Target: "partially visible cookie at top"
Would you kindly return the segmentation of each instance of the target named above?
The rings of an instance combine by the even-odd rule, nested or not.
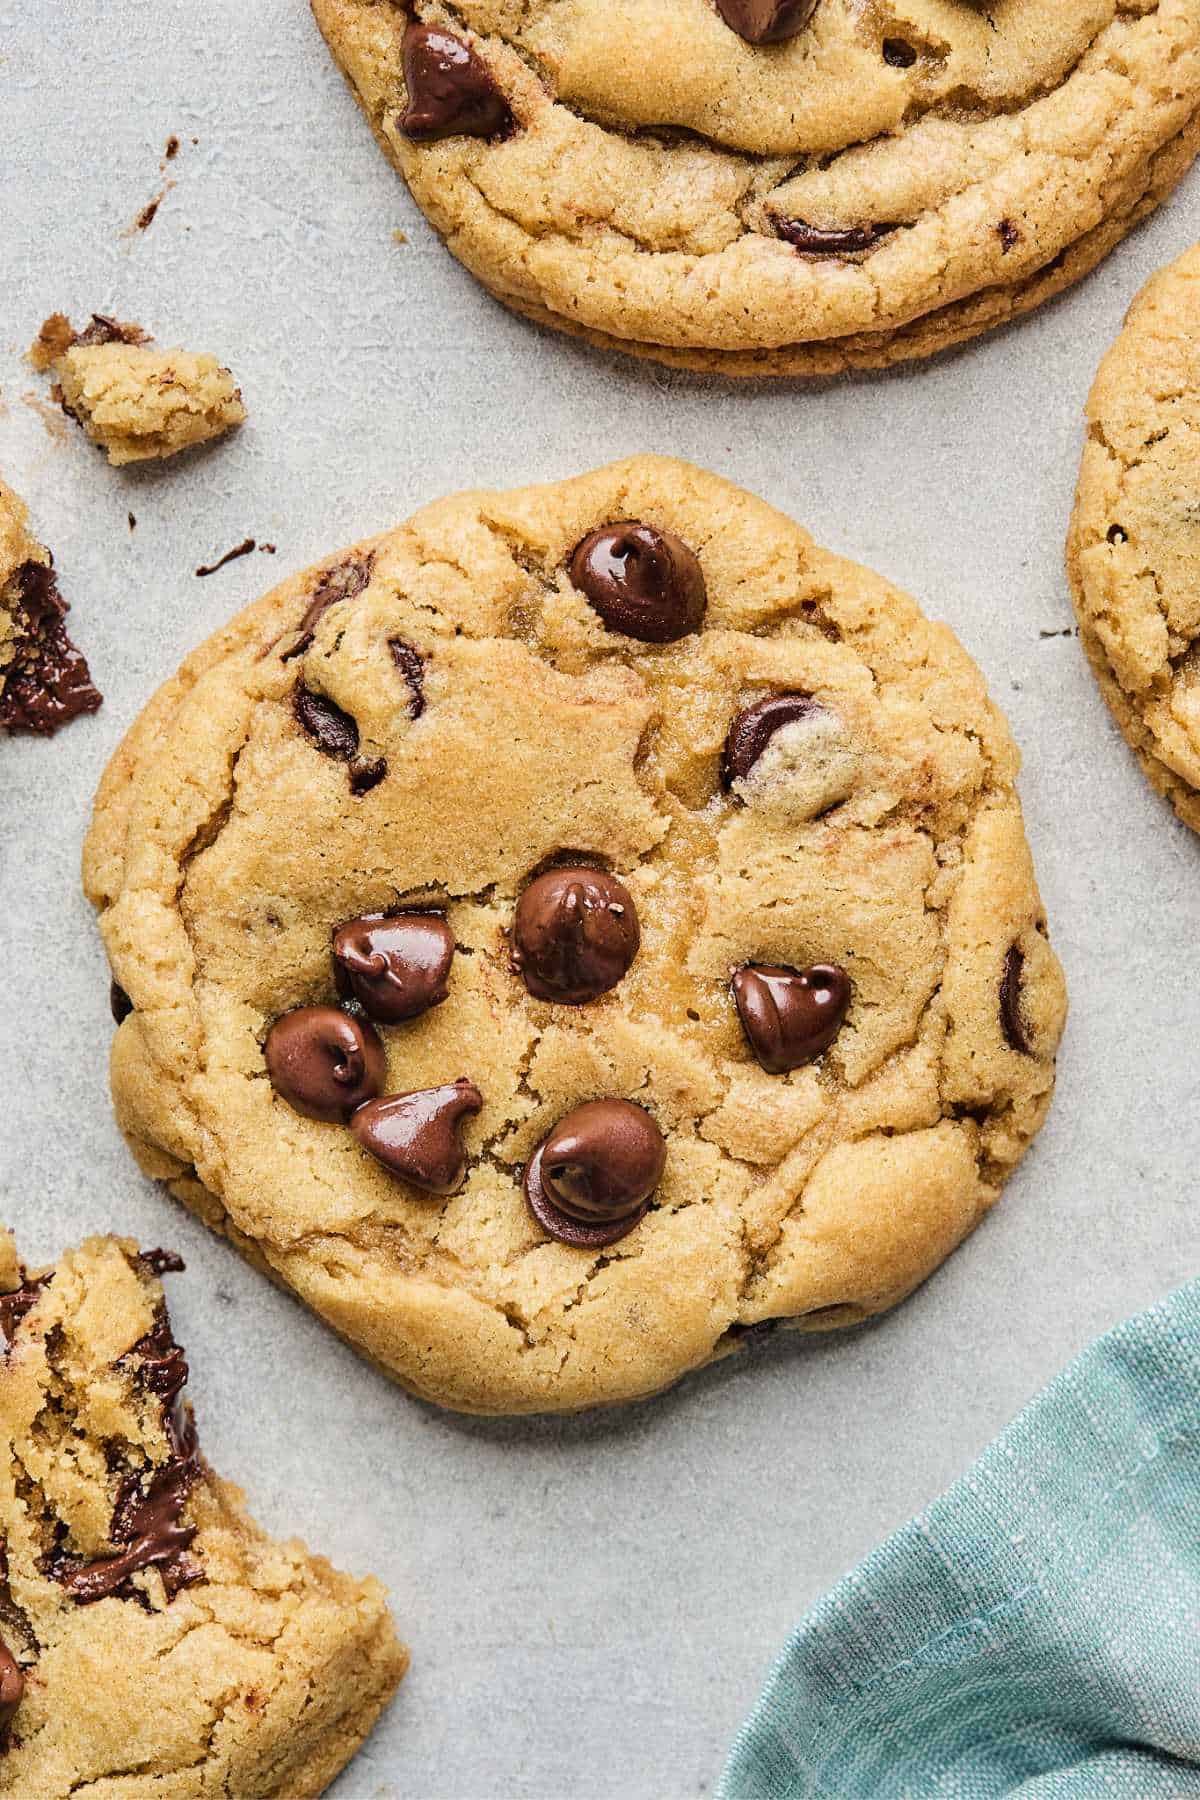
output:
[[[1194,0],[1128,5],[1116,0],[896,0],[481,0],[311,0],[318,23],[383,147],[446,244],[497,297],[523,314],[608,347],[729,375],[809,375],[883,365],[940,350],[1023,313],[1084,275],[1180,178],[1200,146],[1200,17]]]
[[[1155,788],[1170,799],[1181,818],[1200,831],[1200,453],[1200,248],[1194,248],[1153,276],[1132,304],[1122,330],[1101,364],[1087,404],[1087,435],[1068,543],[1067,565],[1082,641],[1113,714]]]
[[[730,483],[683,463],[641,456],[553,486],[459,495],[285,583],[200,648],[150,702],[105,774],[86,848],[85,872],[118,988],[111,1077],[118,1119],[142,1166],[405,1385],[438,1403],[483,1412],[566,1410],[648,1394],[780,1322],[816,1330],[855,1323],[902,1300],[986,1214],[1049,1106],[1065,1002],[1014,789],[1018,755],[978,671],[952,634],[878,576],[826,553],[797,525]]]
[[[140,326],[95,314],[83,331],[76,333],[63,313],[55,313],[45,321],[29,353],[35,367],[55,374],[54,395],[65,413],[79,424],[89,439],[104,449],[112,465],[165,458],[220,437],[244,422],[246,414],[241,392],[229,370],[211,355],[158,347]]]
[[[0,478],[0,733],[50,735],[74,718],[97,710],[102,702],[84,658],[68,636],[64,620],[69,608],[59,591],[51,553],[28,530],[28,510],[16,494]]]

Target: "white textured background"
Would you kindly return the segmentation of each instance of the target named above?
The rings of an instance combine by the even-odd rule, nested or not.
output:
[[[259,1518],[387,1581],[415,1662],[397,1704],[335,1791],[341,1800],[705,1795],[773,1653],[800,1612],[883,1535],[943,1488],[1023,1402],[1092,1335],[1196,1271],[1200,1233],[1195,1181],[1200,847],[1152,795],[1109,722],[1074,638],[1041,636],[1071,623],[1061,556],[1091,372],[1143,278],[1198,234],[1200,175],[1080,290],[1031,321],[916,373],[780,392],[735,388],[606,358],[505,315],[443,252],[378,151],[298,0],[0,0],[0,469],[32,505],[107,704],[55,740],[0,743],[0,1095],[4,1105],[0,1205],[34,1261],[92,1229],[113,1228],[184,1251],[190,1270],[170,1284],[204,1444],[217,1468],[246,1485]],[[1073,1006],[1052,1121],[984,1229],[899,1314],[843,1340],[775,1342],[642,1407],[574,1421],[477,1422],[439,1414],[403,1396],[136,1174],[107,1107],[108,975],[75,872],[91,794],[106,759],[145,698],[195,643],[277,578],[403,518],[418,503],[463,486],[549,480],[642,448],[688,455],[757,490],[811,526],[827,545],[879,568],[954,626],[983,666],[1027,756],[1022,790],[1054,939],[1068,970]],[[26,395],[45,390],[21,356],[46,312],[108,310],[229,361],[244,386],[251,423],[216,452],[145,473],[116,473],[71,429],[50,430]],[[250,533],[279,547],[198,582],[191,571]],[[162,184],[158,162],[170,132],[184,141],[155,224],[131,235],[130,224]]]

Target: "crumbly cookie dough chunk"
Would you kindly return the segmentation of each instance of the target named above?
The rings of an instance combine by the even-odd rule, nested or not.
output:
[[[1131,306],[1123,330],[1101,364],[1087,407],[1088,429],[1067,552],[1068,572],[1084,646],[1114,715],[1155,788],[1169,798],[1182,819],[1200,831],[1200,668],[1196,648],[1200,635],[1200,524],[1196,496],[1200,486],[1200,249],[1193,249],[1153,277]]]
[[[112,465],[166,458],[219,437],[244,422],[247,413],[233,376],[212,356],[179,349],[160,350],[140,327],[96,314],[82,333],[75,334],[64,314],[54,314],[45,322],[30,353],[36,367],[55,373],[54,397],[91,440],[103,447]]]
[[[671,363],[739,375],[827,374],[931,353],[1014,317],[1081,277],[1176,183],[1200,147],[1200,12],[1194,0],[1002,0],[987,6],[966,0],[523,0],[417,0],[311,0],[318,23],[385,151],[448,246],[499,299],[533,318],[600,343]]]
[[[734,486],[681,462],[636,458],[556,486],[452,497],[278,589],[200,649],[148,705],[102,782],[84,864],[121,999],[111,1072],[118,1118],[143,1166],[412,1390],[446,1405],[493,1412],[575,1408],[652,1393],[776,1319],[816,1328],[862,1320],[908,1294],[982,1217],[1040,1124],[1049,1101],[1065,1002],[1021,825],[1015,749],[976,669],[954,638],[879,577],[824,553],[801,528]]]
[[[0,478],[0,733],[50,735],[74,718],[98,709],[103,699],[92,682],[87,662],[71,641],[63,623],[69,609],[58,590],[51,554],[28,530],[28,510],[18,496]]]
[[[297,1542],[273,1542],[247,1517],[239,1490],[214,1476],[199,1453],[191,1410],[181,1394],[189,1369],[172,1333],[159,1276],[183,1266],[176,1257],[111,1237],[91,1239],[47,1270],[25,1271],[7,1232],[0,1237],[0,1796],[57,1800],[83,1793],[114,1795],[296,1800],[320,1794],[360,1746],[406,1670],[407,1655],[397,1642],[379,1583],[345,1576]]]

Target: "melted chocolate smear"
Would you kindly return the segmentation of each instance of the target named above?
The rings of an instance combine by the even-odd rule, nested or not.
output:
[[[410,717],[415,720],[420,718],[425,710],[424,685],[424,673],[425,659],[415,646],[400,638],[389,639],[389,647],[395,663],[409,690],[410,697],[409,708]]]
[[[320,620],[330,607],[355,598],[366,588],[370,580],[374,558],[370,556],[364,559],[351,559],[323,571],[299,625],[297,638],[281,656],[281,661],[288,661],[303,653],[311,644]]]
[[[174,1340],[165,1306],[159,1308],[152,1329],[120,1360],[118,1367],[131,1367],[138,1384],[161,1399],[163,1425],[173,1454],[167,1462],[145,1475],[128,1475],[119,1486],[109,1533],[114,1543],[124,1547],[115,1555],[86,1563],[59,1550],[51,1552],[46,1568],[78,1605],[90,1604],[107,1596],[139,1597],[129,1582],[141,1569],[157,1566],[169,1599],[182,1587],[203,1579],[203,1569],[187,1554],[198,1528],[181,1523],[189,1492],[201,1473],[194,1422],[179,1398],[189,1372],[182,1348]],[[141,1259],[152,1267],[162,1258],[164,1270],[183,1266],[171,1252],[150,1251]]]
[[[50,735],[78,716],[98,710],[103,698],[93,684],[86,660],[70,640],[63,623],[69,607],[60,595],[53,568],[30,560],[17,570],[18,604],[15,614],[18,634],[12,667],[0,693],[0,731]]]
[[[1022,984],[1025,956],[1020,946],[1014,943],[1007,952],[1000,988],[999,1004],[1002,1029],[1005,1037],[1011,1048],[1020,1054],[1032,1055],[1033,1051],[1021,1012]]]
[[[349,766],[349,785],[355,796],[364,794],[379,784],[387,773],[386,759],[366,760],[358,755],[359,733],[356,721],[333,702],[299,684],[294,691],[293,709],[299,725],[324,754],[345,761]]]
[[[17,1326],[36,1303],[41,1291],[53,1279],[51,1274],[29,1281],[23,1280],[23,1285],[17,1290],[0,1295],[0,1331],[9,1345],[14,1341]]]
[[[196,568],[195,575],[200,578],[208,577],[231,562],[254,552],[257,546],[255,538],[247,538],[223,555],[211,565],[201,565]]]
[[[827,229],[814,227],[798,219],[776,220],[777,235],[795,247],[799,253],[815,256],[843,257],[863,253],[872,249],[887,235],[897,228],[892,224],[867,224],[839,229]]]

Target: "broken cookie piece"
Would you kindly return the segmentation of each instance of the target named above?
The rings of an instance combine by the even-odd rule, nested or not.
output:
[[[7,1233],[0,1236],[0,1795],[59,1800],[84,1788],[127,1796],[317,1796],[362,1744],[408,1667],[378,1583],[341,1574],[298,1542],[275,1543],[246,1516],[239,1491],[214,1476],[200,1455],[192,1413],[181,1393],[189,1371],[167,1315],[160,1275],[183,1265],[166,1251],[139,1252],[131,1241],[97,1237],[33,1275],[21,1268]]]
[[[87,662],[68,637],[64,622],[68,607],[59,593],[51,555],[29,532],[27,507],[0,478],[0,732],[50,735],[73,718],[98,710],[103,698],[92,683]]]
[[[35,368],[55,374],[54,397],[92,440],[104,448],[112,465],[167,457],[219,437],[243,422],[247,414],[232,374],[211,356],[179,349],[161,350],[141,327],[96,314],[82,333],[75,333],[65,315],[57,312],[45,321],[29,353]]]

